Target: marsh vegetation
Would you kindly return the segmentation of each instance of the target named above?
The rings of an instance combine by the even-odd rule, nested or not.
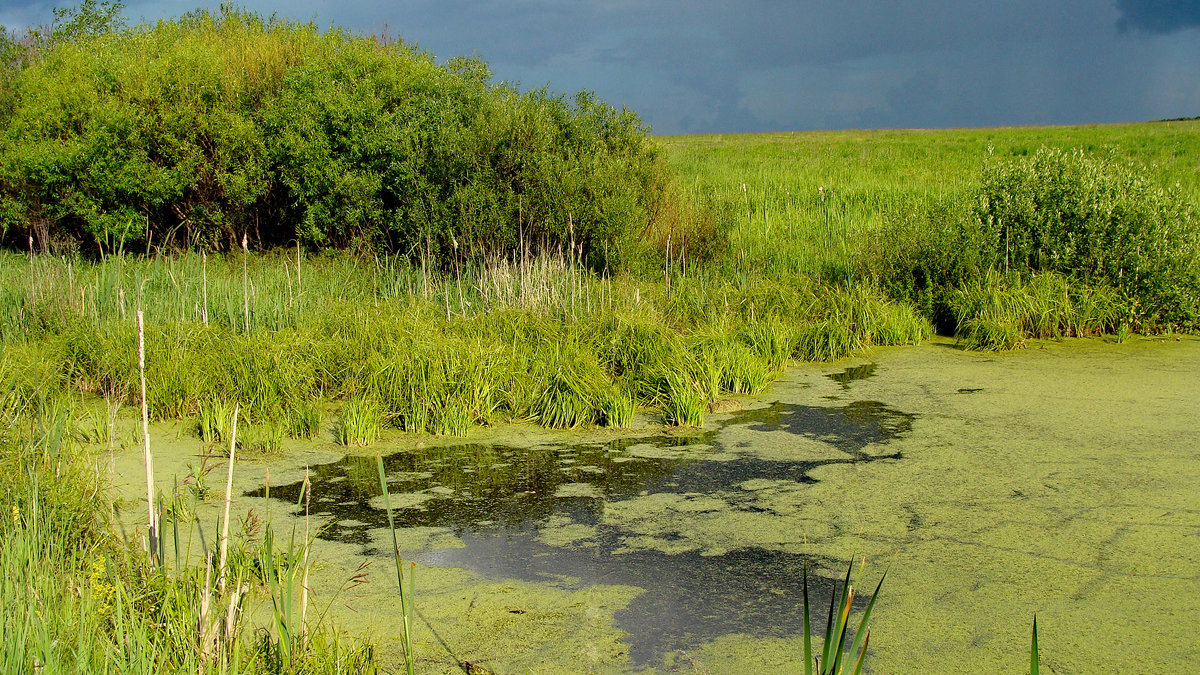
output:
[[[311,534],[283,539],[247,520],[227,573],[238,580],[212,594],[212,562],[192,551],[188,497],[205,501],[204,470],[157,498],[175,539],[142,552],[107,484],[103,460],[135,440],[126,410],[145,405],[148,422],[168,422],[207,453],[265,461],[299,442],[338,444],[344,451],[405,437],[463,437],[475,429],[527,422],[547,428],[699,428],[731,398],[759,395],[792,363],[833,361],[870,347],[918,344],[940,331],[970,350],[1011,350],[1037,339],[1195,332],[1200,326],[1200,180],[1192,162],[1200,147],[1196,121],[1101,127],[653,138],[637,116],[582,93],[572,98],[493,82],[485,64],[470,58],[439,63],[400,41],[260,17],[230,8],[132,28],[121,23],[119,6],[86,2],[48,28],[20,37],[0,34],[0,226],[0,443],[2,611],[6,637],[0,664],[14,668],[303,672],[376,667],[371,647],[308,623],[301,607]],[[245,593],[257,594],[270,618],[258,632],[235,619]],[[228,607],[222,627],[198,605],[200,598]],[[138,367],[139,316],[144,317],[145,368]],[[306,479],[295,499],[311,499]]]

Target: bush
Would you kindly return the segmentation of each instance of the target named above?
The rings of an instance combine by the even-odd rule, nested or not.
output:
[[[1085,283],[1105,285],[1121,290],[1139,309],[1139,317],[1150,329],[1197,328],[1200,313],[1200,236],[1195,210],[1177,191],[1154,186],[1135,165],[1098,158],[1078,151],[1042,148],[1030,158],[989,164],[984,172],[977,218],[990,237],[995,268],[1010,271],[1056,272]]]
[[[886,216],[883,229],[877,236],[864,238],[856,259],[859,274],[867,278],[893,298],[909,303],[932,321],[944,332],[954,331],[955,319],[948,310],[948,292],[985,273],[992,264],[991,243],[986,233],[962,199],[906,204]]]
[[[449,262],[520,250],[568,250],[594,269],[617,265],[640,245],[640,236],[667,197],[659,153],[636,114],[613,108],[585,92],[571,98],[491,83],[488,67],[476,59],[455,59],[440,67],[429,55],[397,42],[257,16],[227,7],[215,14],[200,11],[152,26],[84,32],[44,45],[13,78],[13,104],[0,139],[0,216],[11,243],[22,243],[28,231],[43,248],[55,241],[85,248],[174,244],[212,248],[237,248],[245,232],[256,246],[286,245],[297,240],[311,247],[362,247]]]
[[[1103,311],[1088,326],[1108,326],[1118,314],[1145,332],[1200,329],[1200,226],[1194,206],[1178,190],[1158,187],[1145,178],[1136,165],[1074,151],[1044,148],[1030,156],[987,163],[978,190],[970,199],[915,206],[891,215],[880,235],[863,245],[857,260],[862,272],[892,296],[913,303],[945,330],[962,330],[964,320],[962,294],[977,295],[973,288],[1000,287],[986,279],[992,272],[1046,279],[1045,272],[1060,276],[1078,298],[1090,293],[1103,299]],[[1031,294],[1020,302],[1035,301],[1040,282],[1008,284],[1003,292]],[[1081,312],[1101,311],[1084,301]]]

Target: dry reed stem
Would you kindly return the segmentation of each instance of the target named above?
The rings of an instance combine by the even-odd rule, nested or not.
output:
[[[301,586],[300,612],[301,616],[301,649],[307,645],[308,633],[306,618],[308,602],[310,564],[309,566],[310,538],[310,509],[311,487],[308,468],[306,466],[306,472],[304,484],[305,490],[305,532],[303,562],[303,578]]]
[[[154,483],[153,460],[150,447],[150,443],[148,419],[148,410],[145,369],[144,326],[143,313],[140,309],[136,312],[137,328],[138,358],[139,367],[141,398],[141,415],[143,442],[143,456],[146,476],[148,519],[148,545],[150,558],[154,560],[157,549],[158,524],[154,506]]]
[[[206,660],[211,657],[214,650],[216,640],[215,625],[210,619],[212,590],[212,554],[208,551],[206,559],[204,587],[200,599],[200,612],[197,629],[200,651],[202,659]]]
[[[248,263],[248,255],[247,236],[245,231],[241,240],[243,251],[243,283],[244,313],[244,324],[245,332],[249,332],[250,327],[249,308],[249,296]]]
[[[218,584],[220,591],[224,591],[226,583],[226,569],[229,531],[229,525],[231,501],[237,430],[237,424],[239,415],[240,403],[235,402],[230,440],[230,447],[227,474],[227,479],[224,504],[224,514],[219,546]]]

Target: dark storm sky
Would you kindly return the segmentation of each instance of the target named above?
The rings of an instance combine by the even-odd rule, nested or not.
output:
[[[1110,122],[1200,115],[1200,0],[1007,0],[888,0],[717,2],[713,0],[514,0],[483,2],[476,0],[296,0],[244,0],[244,8],[368,32],[388,31],[443,58],[475,53],[489,62],[497,78],[566,93],[589,88],[611,103],[636,109],[658,134],[877,127],[935,127]],[[132,22],[175,16],[199,5],[197,0],[128,0],[125,12]],[[53,2],[0,2],[0,22],[14,30],[48,20]]]

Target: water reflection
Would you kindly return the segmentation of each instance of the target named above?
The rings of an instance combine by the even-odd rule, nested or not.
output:
[[[693,551],[672,554],[629,546],[631,533],[603,520],[606,505],[658,493],[711,495],[719,492],[729,512],[755,509],[752,496],[738,486],[755,478],[798,483],[813,482],[811,470],[823,465],[900,459],[899,453],[881,453],[878,446],[912,429],[913,416],[873,401],[857,401],[843,406],[809,406],[780,403],[734,415],[720,428],[688,437],[667,434],[572,445],[523,447],[471,444],[398,452],[384,459],[398,527],[449,528],[466,546],[405,554],[432,564],[460,566],[492,576],[562,583],[563,576],[579,579],[574,585],[629,584],[646,590],[617,615],[618,626],[630,633],[630,653],[635,665],[653,664],[673,650],[690,648],[723,634],[794,635],[799,628],[800,572],[807,559],[799,554],[745,547],[712,556]],[[375,553],[371,532],[387,526],[386,514],[373,499],[381,495],[374,457],[350,457],[312,469],[312,514],[333,520],[320,536],[363,545],[365,554]],[[756,443],[779,443],[778,431],[814,440],[829,448],[821,457],[789,460],[774,451],[768,460],[755,451]],[[551,546],[537,536],[550,520],[590,526],[587,540]],[[300,483],[272,488],[271,496],[296,504]],[[741,427],[736,444],[724,442],[733,427]],[[832,561],[809,561],[821,566],[840,566]],[[787,517],[780,517],[780,527],[788,527]],[[824,598],[828,588],[814,588]],[[814,579],[820,587],[832,582]]]
[[[828,378],[838,383],[844,391],[849,389],[850,383],[856,381],[868,378],[874,375],[877,365],[876,363],[868,363],[856,366],[846,367],[843,371],[826,375]]]

